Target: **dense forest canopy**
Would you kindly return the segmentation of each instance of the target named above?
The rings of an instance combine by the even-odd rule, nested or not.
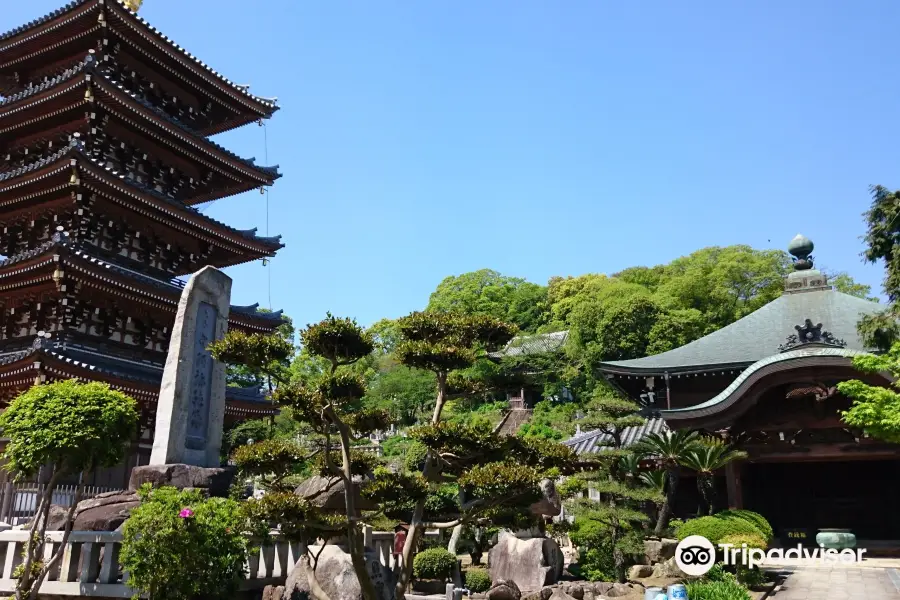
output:
[[[784,251],[755,249],[745,245],[704,248],[664,265],[632,267],[610,275],[595,273],[573,276],[557,276],[542,285],[487,269],[446,277],[430,296],[425,311],[491,316],[517,326],[520,337],[558,331],[569,331],[567,343],[557,351],[523,357],[508,357],[498,361],[481,361],[453,381],[459,392],[448,409],[464,419],[485,418],[485,411],[502,405],[506,390],[520,386],[525,371],[533,384],[544,387],[547,396],[559,397],[564,386],[578,403],[591,395],[599,383],[593,376],[598,362],[636,358],[673,349],[740,319],[781,295],[785,277],[791,269],[791,257]],[[386,318],[369,327],[376,347],[370,356],[352,366],[367,382],[369,406],[389,411],[398,427],[415,424],[430,413],[435,397],[434,382],[420,372],[402,365],[394,355],[399,336],[397,322]],[[302,382],[321,374],[325,365],[300,347],[289,369],[294,379]],[[571,423],[572,409],[542,406],[535,417],[536,424],[528,429],[553,435],[546,427],[557,421]],[[858,284],[847,273],[830,273],[830,281],[839,291],[866,298],[872,296],[869,286]],[[238,371],[232,374],[233,385],[257,383]],[[280,333],[292,339],[293,327],[287,324]]]

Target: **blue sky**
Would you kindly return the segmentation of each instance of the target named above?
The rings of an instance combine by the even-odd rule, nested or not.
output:
[[[278,96],[282,109],[267,125],[269,163],[280,163],[284,176],[270,192],[270,232],[283,234],[288,247],[266,268],[257,263],[228,269],[235,281],[234,303],[268,302],[267,269],[271,269],[271,299],[301,324],[321,318],[326,311],[358,318],[364,324],[421,308],[443,277],[486,267],[544,284],[550,276],[616,271],[627,266],[660,264],[705,246],[744,243],[760,248],[783,248],[798,231],[815,240],[817,265],[845,271],[880,290],[881,267],[863,265],[859,257],[869,183],[900,187],[900,121],[897,110],[899,60],[895,43],[900,4],[892,1],[610,2],[590,0],[559,3],[524,0],[396,2],[147,0],[140,14],[192,53],[261,96]],[[206,212],[239,227],[266,229],[265,198],[256,192],[216,202]],[[7,30],[61,6],[64,0],[4,1],[0,29]],[[241,155],[265,158],[263,129],[254,125],[216,138]]]

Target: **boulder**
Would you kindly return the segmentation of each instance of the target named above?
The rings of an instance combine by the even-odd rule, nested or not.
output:
[[[324,477],[316,475],[305,480],[295,489],[295,493],[318,507],[328,511],[345,511],[345,486],[342,480],[336,477]],[[378,508],[373,501],[363,498],[359,492],[358,488],[363,479],[354,477],[355,496],[357,510],[370,511]]]
[[[653,576],[653,567],[649,565],[633,565],[628,572],[628,579],[631,580],[649,577]]]
[[[168,464],[166,465],[148,465],[136,467],[132,470],[129,483],[129,491],[137,491],[144,483],[149,483],[154,487],[171,486],[181,489],[202,489],[212,497],[227,497],[236,472],[233,467],[209,468],[183,464]]]
[[[562,589],[560,588],[555,588],[549,600],[576,600],[574,597]]]
[[[651,576],[654,578],[685,578],[690,577],[682,571],[677,565],[674,557],[655,565]]]
[[[606,593],[607,598],[639,598],[643,599],[644,595],[644,588],[639,585],[626,584],[618,583],[614,583]]]
[[[262,594],[262,600],[282,600],[284,593],[284,586],[278,586],[268,585],[264,587]]]
[[[563,582],[558,586],[563,592],[576,600],[583,600],[584,596],[584,590],[581,583],[577,583],[567,582]]]
[[[496,579],[491,588],[486,594],[487,600],[520,600],[522,595],[520,589],[514,580]]]
[[[593,587],[595,594],[602,596],[606,594],[613,586],[615,584],[608,582],[597,582],[593,584]]]
[[[327,545],[321,552],[315,572],[316,580],[331,600],[364,600],[362,592],[348,552],[336,545]],[[366,552],[367,570],[376,590],[377,600],[391,600],[394,595],[394,585],[392,573],[382,566],[376,554]],[[303,562],[298,562],[288,576],[285,584],[282,600],[300,600],[312,597],[309,586],[307,565]],[[321,548],[311,548],[315,555]]]
[[[678,542],[678,540],[664,538],[659,540],[644,540],[644,554],[648,565],[653,565],[667,560],[675,556],[675,552]]]
[[[549,479],[545,479],[541,481],[540,486],[542,493],[542,498],[530,506],[532,514],[539,516],[557,517],[561,512],[562,508],[562,501],[559,495],[553,480]]]
[[[132,510],[140,504],[140,500],[135,492],[108,492],[79,502],[75,509],[73,531],[117,531],[129,517]],[[59,531],[64,529],[68,508],[52,504],[48,517],[48,531]]]
[[[557,582],[563,573],[563,556],[559,546],[554,540],[547,538],[520,539],[508,532],[501,532],[496,545],[491,548],[488,561],[490,573],[493,581],[503,580],[515,582],[520,590],[534,591]]]
[[[526,596],[523,596],[522,600],[549,600],[555,591],[554,587],[547,586]]]

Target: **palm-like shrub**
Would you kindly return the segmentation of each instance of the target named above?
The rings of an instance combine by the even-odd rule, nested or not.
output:
[[[707,514],[713,514],[715,501],[714,473],[733,461],[746,458],[746,453],[732,448],[720,439],[706,437],[699,439],[693,448],[689,450],[680,464],[697,472],[697,487],[707,507]]]
[[[644,456],[657,462],[658,466],[666,471],[666,482],[665,499],[660,509],[654,534],[658,537],[662,535],[668,523],[679,479],[679,468],[684,465],[687,458],[693,450],[697,447],[699,436],[696,432],[687,430],[677,430],[663,433],[655,433],[647,436],[638,444],[638,449]]]

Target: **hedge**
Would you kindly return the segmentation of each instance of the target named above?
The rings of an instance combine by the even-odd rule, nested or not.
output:
[[[734,510],[728,510],[720,512],[716,516],[727,518],[736,518],[745,520],[750,522],[760,530],[767,542],[771,543],[774,538],[774,532],[772,527],[766,519],[761,514],[748,510],[736,509]]]
[[[733,517],[723,517],[717,516],[706,516],[689,520],[679,527],[676,532],[676,537],[681,540],[693,535],[703,536],[716,546],[726,536],[741,534],[754,535],[765,537],[759,529],[749,521]]]

